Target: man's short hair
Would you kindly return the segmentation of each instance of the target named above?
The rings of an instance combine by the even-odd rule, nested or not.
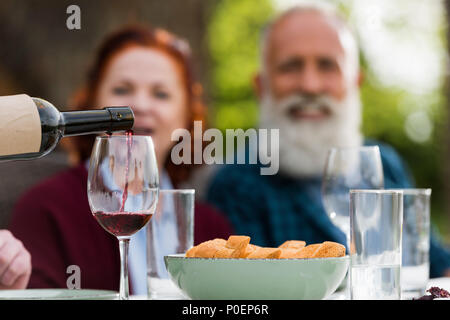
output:
[[[353,79],[359,74],[359,49],[355,34],[351,27],[343,16],[333,7],[329,5],[314,2],[314,3],[299,5],[294,6],[278,14],[262,28],[260,39],[260,50],[261,72],[264,74],[266,67],[266,60],[267,42],[270,34],[277,23],[283,19],[293,14],[310,12],[317,13],[324,16],[336,30],[338,35],[346,57],[346,66],[344,71],[346,74],[347,79]]]

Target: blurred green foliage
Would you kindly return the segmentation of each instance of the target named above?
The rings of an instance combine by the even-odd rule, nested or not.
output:
[[[401,89],[379,85],[375,79],[367,79],[361,87],[361,97],[363,105],[363,133],[367,136],[392,145],[401,156],[409,168],[414,179],[416,187],[427,188],[432,188],[431,207],[431,218],[441,235],[446,241],[450,241],[450,227],[446,213],[446,202],[444,188],[445,147],[446,119],[446,98],[443,90],[429,93],[425,95],[417,96]],[[421,143],[416,142],[410,139],[405,130],[405,122],[408,115],[420,108],[420,101],[425,101],[426,111],[433,125],[433,131],[430,139]]]
[[[218,2],[210,21],[208,33],[208,42],[212,65],[212,96],[214,103],[213,107],[212,122],[216,127],[222,130],[229,128],[239,128],[246,129],[252,127],[256,124],[258,115],[256,101],[253,94],[252,79],[259,66],[259,44],[260,30],[272,15],[274,10],[269,0],[223,0]]]
[[[361,53],[361,68],[365,77],[361,89],[361,97],[363,104],[363,133],[367,136],[390,144],[398,151],[410,168],[416,183],[417,187],[429,187],[433,188],[432,199],[432,219],[443,237],[450,236],[450,226],[445,214],[445,199],[443,190],[444,144],[444,131],[446,124],[446,98],[443,87],[421,95],[411,93],[401,88],[384,86],[371,72],[363,53]],[[212,64],[212,108],[211,121],[212,125],[222,130],[229,128],[249,128],[257,125],[258,113],[257,102],[253,92],[252,79],[259,66],[259,39],[261,30],[265,24],[276,12],[271,0],[221,0],[217,4],[210,20],[208,34],[208,43]],[[416,111],[422,111],[427,114],[433,125],[431,138],[420,143],[411,140],[404,129],[408,115]],[[341,1],[335,1],[344,15],[349,11],[347,6]]]

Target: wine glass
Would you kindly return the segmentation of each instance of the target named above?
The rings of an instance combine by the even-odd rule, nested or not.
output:
[[[359,147],[354,147],[332,148],[328,151],[322,184],[322,192],[324,207],[329,217],[333,224],[343,231],[346,237],[347,248],[350,248],[350,202],[349,193],[350,189],[380,189],[384,187],[384,180],[383,171],[380,153],[378,146],[363,146]]]
[[[360,147],[350,147],[332,148],[328,151],[325,166],[322,183],[322,196],[325,209],[332,223],[340,229],[345,234],[347,248],[350,249],[350,189],[380,189],[384,187],[384,178],[380,152],[378,146],[362,146]],[[350,298],[349,285],[349,278],[348,275],[342,285],[347,284],[344,294],[344,298]]]
[[[146,225],[156,210],[159,188],[159,180],[157,163],[152,139],[148,136],[135,136],[131,134],[117,135],[100,136],[96,138],[91,156],[88,177],[88,199],[91,210],[98,223],[108,232],[115,236],[119,240],[120,258],[121,262],[120,271],[120,284],[119,299],[126,301],[129,297],[128,268],[128,250],[130,237]]]

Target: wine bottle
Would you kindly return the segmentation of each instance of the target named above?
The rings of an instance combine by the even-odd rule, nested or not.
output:
[[[71,111],[61,112],[48,101],[38,98],[31,97],[25,94],[0,97],[0,161],[15,160],[27,160],[39,158],[51,152],[62,137],[106,132],[108,133],[131,130],[134,122],[134,116],[130,107],[108,107],[101,109],[78,111]]]

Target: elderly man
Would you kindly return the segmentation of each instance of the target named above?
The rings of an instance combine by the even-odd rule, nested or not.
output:
[[[357,44],[348,26],[335,14],[315,8],[297,7],[280,15],[265,30],[261,44],[262,69],[255,79],[255,90],[260,101],[260,128],[279,128],[279,172],[275,175],[260,175],[259,165],[229,165],[222,167],[211,181],[207,195],[208,200],[229,216],[237,234],[251,235],[252,243],[264,246],[277,246],[286,240],[297,239],[312,243],[327,241],[345,242],[345,235],[332,224],[324,210],[321,197],[321,177],[328,148],[336,146],[355,146],[377,144],[380,148],[384,172],[384,181],[387,188],[404,188],[412,186],[412,179],[400,157],[390,146],[365,140],[360,132],[361,106],[359,94],[360,76]],[[450,275],[450,254],[438,246],[436,239],[431,240],[431,277]]]

